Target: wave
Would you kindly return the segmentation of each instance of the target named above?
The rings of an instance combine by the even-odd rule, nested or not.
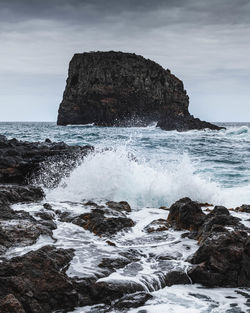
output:
[[[176,162],[170,162],[164,165],[138,160],[137,156],[135,157],[124,148],[115,149],[100,152],[96,152],[87,156],[82,164],[72,171],[70,176],[63,179],[59,186],[55,189],[47,192],[47,199],[53,201],[67,201],[100,200],[112,200],[117,201],[126,200],[134,207],[157,207],[163,205],[169,206],[174,202],[179,199],[187,196],[194,200],[229,206],[235,206],[249,202],[250,204],[249,186],[233,188],[222,188],[216,183],[202,177],[195,173],[195,169],[188,156],[189,155],[176,156]]]
[[[227,130],[226,129],[226,134],[229,135],[236,135],[249,134],[250,130],[248,126],[242,126],[240,127],[235,128],[231,128]]]
[[[88,124],[69,124],[65,126],[69,127],[73,127],[71,128],[78,127],[92,127],[96,125],[94,123],[90,123]]]

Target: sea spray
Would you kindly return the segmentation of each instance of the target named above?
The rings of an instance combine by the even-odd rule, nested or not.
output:
[[[80,201],[92,199],[111,200],[119,201],[125,200],[135,207],[155,207],[163,205],[169,205],[180,198],[187,196],[198,201],[211,202],[215,201],[222,203],[224,199],[220,199],[220,188],[213,182],[206,181],[197,174],[195,174],[195,169],[190,160],[188,155],[176,156],[176,162],[157,164],[153,167],[153,162],[146,162],[142,157],[141,159],[128,152],[126,148],[119,148],[93,153],[86,157],[82,164],[72,171],[69,177],[63,179],[58,188],[48,192],[48,199],[60,201],[68,200],[73,201]]]

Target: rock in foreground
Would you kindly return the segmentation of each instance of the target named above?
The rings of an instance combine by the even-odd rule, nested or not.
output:
[[[111,51],[109,52],[95,52],[75,54],[70,63],[67,84],[59,111],[57,125],[78,124],[86,124],[91,123],[102,126],[144,126],[154,122],[158,122],[158,126],[165,130],[173,130],[184,131],[192,129],[201,129],[208,128],[217,130],[221,127],[200,120],[191,116],[188,110],[189,102],[189,98],[184,88],[182,81],[156,63],[135,54]]]

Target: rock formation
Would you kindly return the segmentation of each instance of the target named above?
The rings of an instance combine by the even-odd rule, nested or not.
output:
[[[53,184],[52,185],[59,181],[62,175],[58,175],[59,173],[63,174],[66,172],[70,172],[75,165],[77,165],[77,161],[81,159],[89,153],[94,148],[90,146],[79,147],[81,146],[69,146],[62,142],[54,143],[47,139],[43,143],[39,142],[29,142],[19,141],[15,139],[8,140],[5,136],[0,135],[0,183],[28,184],[31,178],[39,176],[40,172],[44,173],[46,170],[49,182]],[[57,167],[57,171],[50,170],[49,164],[52,164]]]
[[[60,125],[93,123],[102,126],[144,126],[154,122],[158,122],[158,126],[166,130],[176,130],[183,131],[191,129],[202,129],[206,128],[215,129],[220,129],[218,126],[202,121],[191,116],[188,110],[189,102],[189,98],[181,80],[163,68],[158,64],[135,54],[111,51],[109,52],[95,52],[75,54],[70,62],[67,83],[62,102],[60,106],[57,123]]]

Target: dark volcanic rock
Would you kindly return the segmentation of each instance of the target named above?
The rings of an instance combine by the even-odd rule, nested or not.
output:
[[[250,287],[250,238],[246,232],[223,232],[219,233],[214,233],[213,236],[209,237],[202,243],[200,247],[191,259],[192,264],[196,264],[188,273],[194,283],[199,283],[211,287],[221,286],[224,287]]]
[[[116,310],[117,309],[123,310],[131,308],[136,308],[144,305],[148,300],[152,298],[152,295],[148,293],[144,292],[137,292],[137,293],[126,295],[114,303],[113,306]]]
[[[104,281],[98,282],[92,285],[90,289],[90,296],[93,302],[99,303],[101,302],[105,303],[109,303],[113,300],[118,299],[122,297],[127,294],[132,294],[137,292],[141,292],[145,291],[143,286],[140,284],[131,280],[132,281],[126,280],[113,280],[115,281],[109,280],[111,281]]]
[[[0,185],[0,203],[9,203],[30,202],[35,202],[43,199],[45,195],[44,194],[43,190],[39,187],[32,186],[28,186],[8,185]]]
[[[8,205],[0,205],[0,255],[5,252],[8,248],[15,247],[25,246],[33,244],[36,242],[40,235],[52,236],[52,230],[56,228],[56,226],[52,221],[51,224],[47,225],[44,223],[33,218],[28,212],[22,211],[15,211],[11,209]]]
[[[129,202],[123,201],[118,202],[112,201],[108,201],[106,204],[108,207],[114,210],[120,211],[131,212],[131,208],[129,204],[127,203]]]
[[[18,313],[25,313],[25,312],[22,305],[21,304],[15,297],[13,294],[10,294],[0,299],[0,312],[3,313],[9,313],[13,312]]]
[[[250,205],[242,204],[244,205],[240,205],[242,206],[236,208],[235,211],[240,212],[250,213]]]
[[[203,213],[198,203],[192,201],[188,198],[183,198],[171,206],[168,221],[171,225],[178,229],[187,229],[192,232],[184,235],[193,239],[197,239],[200,246],[193,256],[189,260],[193,265],[188,274],[193,283],[197,283],[211,287],[250,287],[250,229],[243,225],[238,218],[231,216],[227,208],[220,206],[215,206],[213,210],[207,215]]]
[[[65,271],[74,254],[72,250],[56,249],[55,247],[47,246],[36,251],[32,251],[21,257],[14,258],[7,262],[0,263],[0,307],[15,307],[20,311],[6,311],[9,312],[18,312],[23,313],[22,308],[25,312],[36,313],[46,313],[61,309],[69,310],[78,304],[78,295],[71,280],[66,276]]]
[[[25,142],[14,139],[8,140],[3,136],[1,136],[0,141],[0,183],[13,183],[24,184],[28,182],[30,178],[36,176],[40,173],[43,177],[46,169],[46,174],[49,178],[48,181],[52,184],[59,181],[62,174],[68,171],[69,172],[76,164],[80,157],[84,156],[93,148],[89,146],[82,147],[76,146],[69,146],[62,142],[56,143],[52,143],[47,141],[42,143],[38,142]],[[46,165],[53,165],[50,167]]]
[[[134,222],[130,218],[124,217],[106,217],[105,215],[105,211],[104,211],[100,209],[95,209],[90,212],[91,213],[86,213],[79,216],[70,220],[71,222],[84,228],[90,231],[99,236],[106,235],[111,235],[117,233],[117,232],[134,226]]]
[[[195,202],[188,198],[183,198],[173,204],[170,208],[170,209],[167,221],[173,226],[178,229],[184,229],[196,231],[202,225],[204,221],[206,216],[203,212],[199,203]]]
[[[170,225],[167,221],[168,220],[162,219],[157,219],[159,220],[155,220],[149,224],[144,228],[146,232],[150,233],[154,232],[165,231],[169,229]]]
[[[201,129],[205,128],[220,129],[218,126],[203,122],[190,115],[188,109],[189,99],[184,89],[182,81],[156,63],[134,54],[110,51],[111,52],[95,52],[75,54],[70,63],[67,84],[59,110],[57,125],[96,123],[96,125],[107,126],[144,126],[152,122],[158,122],[158,126],[166,130],[171,130],[175,129],[182,131],[193,129]]]

